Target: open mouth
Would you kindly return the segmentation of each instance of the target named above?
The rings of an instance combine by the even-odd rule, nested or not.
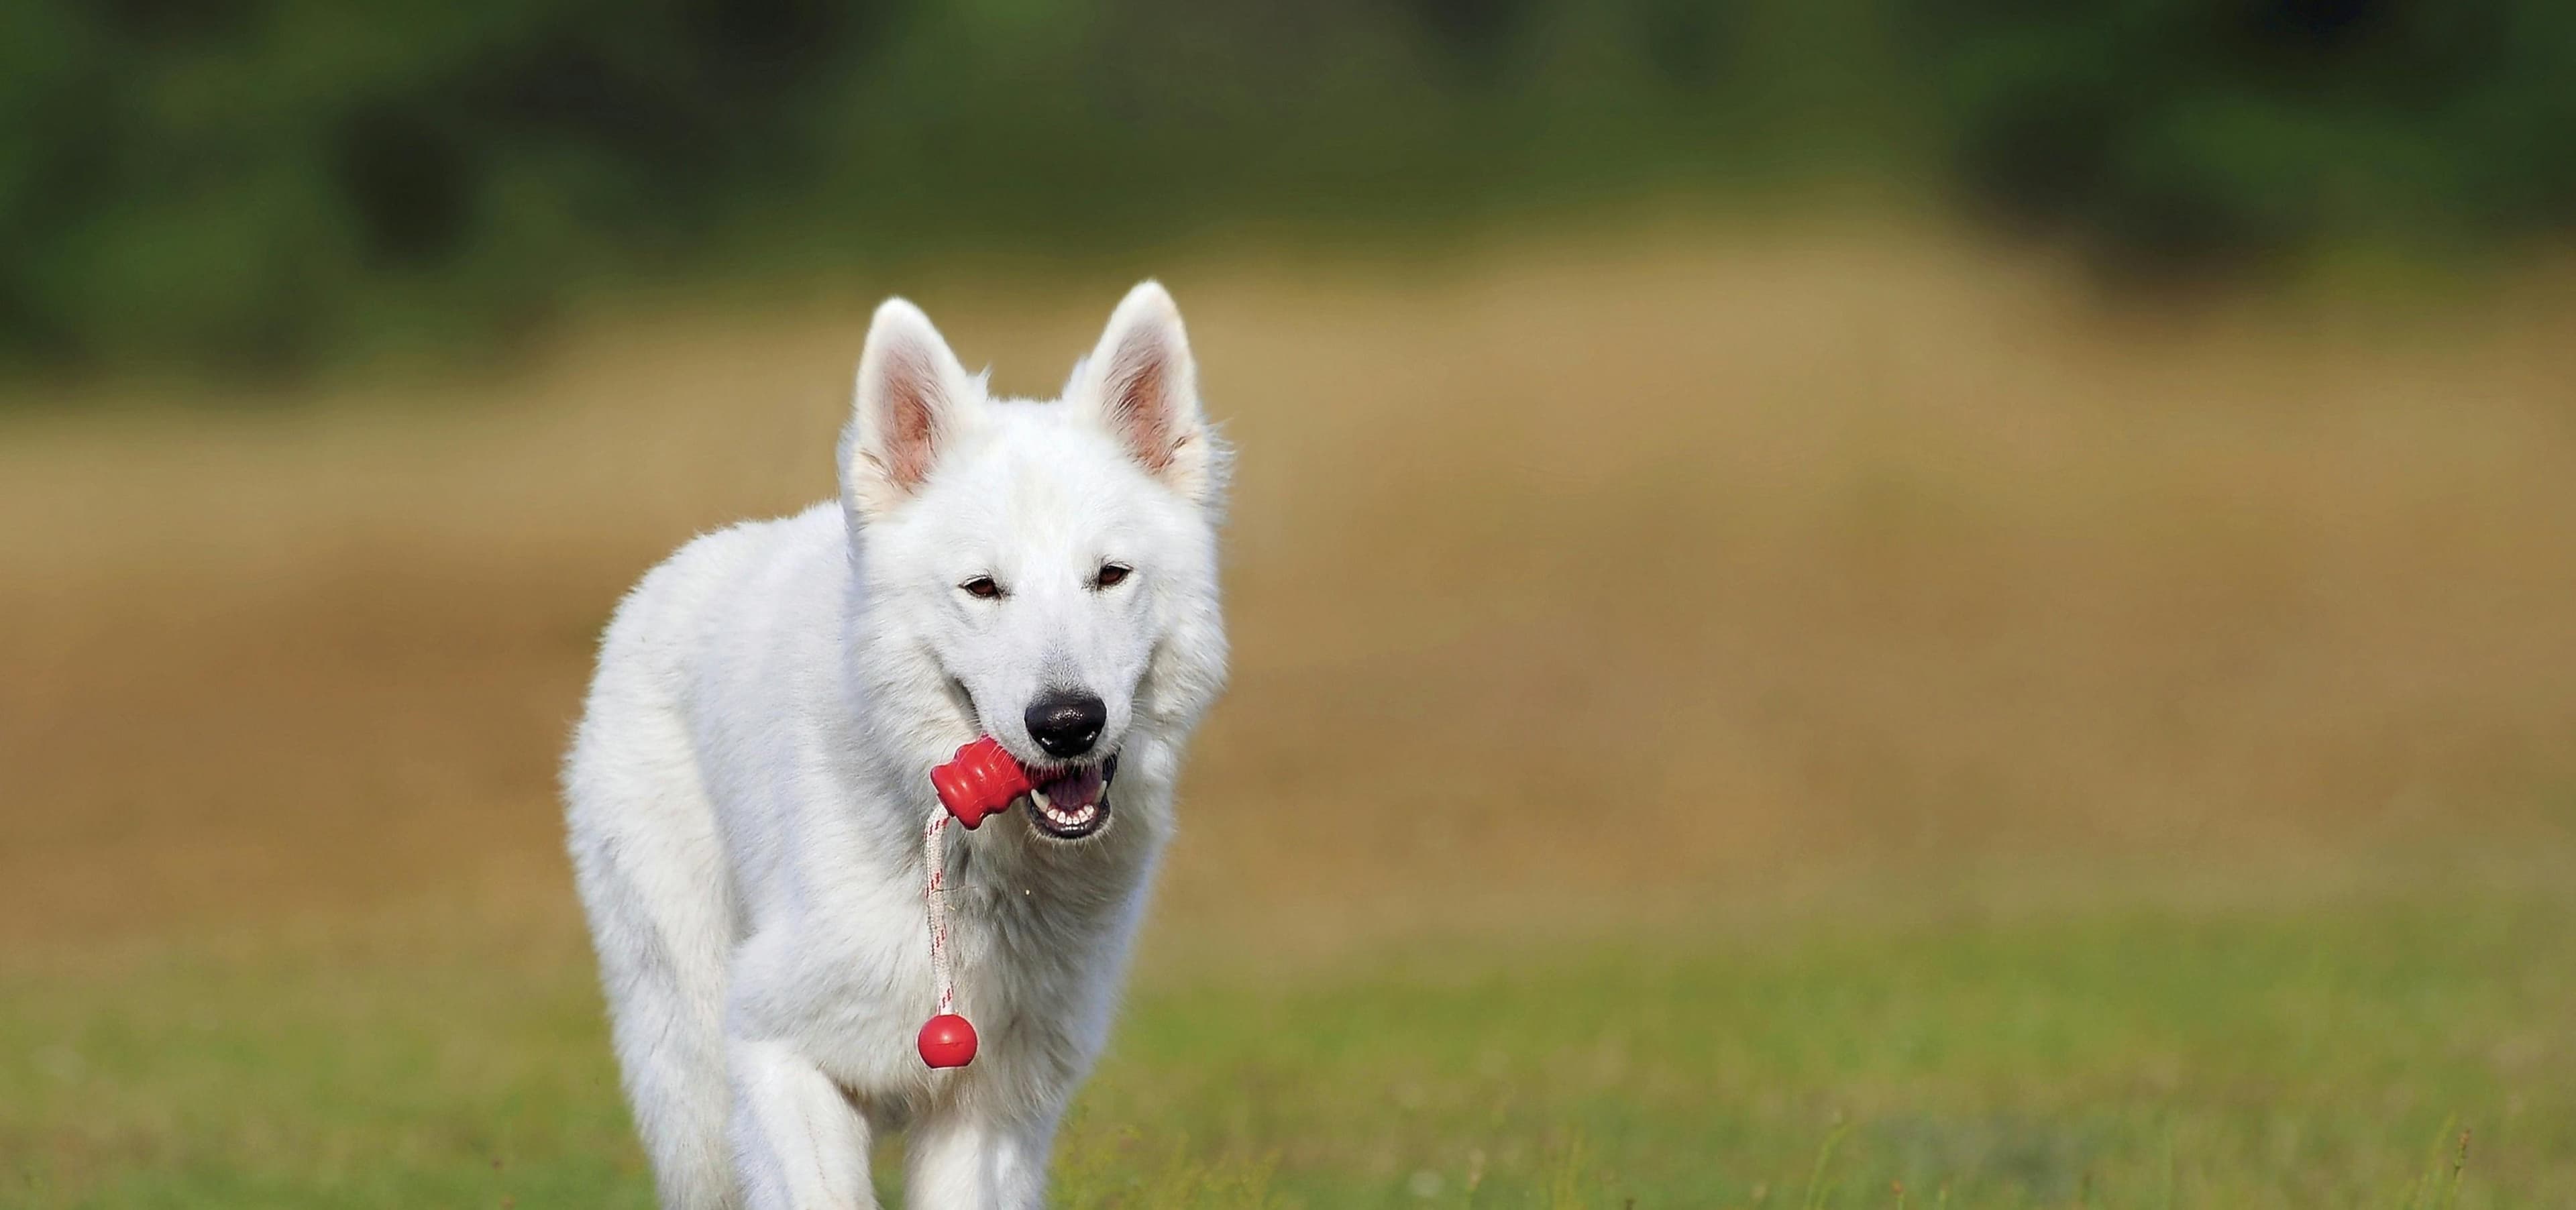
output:
[[[1057,769],[1030,769],[1029,774],[1036,787],[1031,791],[1028,818],[1041,834],[1060,840],[1075,840],[1095,834],[1107,825],[1110,809],[1108,790],[1117,772],[1118,757],[1114,754],[1100,762]]]

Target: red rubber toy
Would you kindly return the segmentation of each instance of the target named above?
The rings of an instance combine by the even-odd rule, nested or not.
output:
[[[1023,767],[989,734],[959,748],[950,762],[934,767],[930,776],[941,805],[967,829],[975,829],[987,815],[1007,809],[1011,802],[1034,788]],[[946,1011],[953,991],[944,953],[947,934],[940,838],[942,821],[934,820],[925,835],[926,901],[928,905],[932,963],[938,980],[941,1011],[926,1022],[917,1036],[917,1051],[931,1069],[960,1068],[972,1063],[977,1051],[977,1032],[963,1016]]]
[[[1034,786],[1017,760],[992,737],[986,734],[958,749],[951,761],[933,768],[931,778],[939,800],[969,830],[975,829],[987,815],[1005,810],[1013,800],[1031,791]],[[972,1049],[970,1031],[968,1050]]]
[[[917,1046],[920,1056],[929,1067],[936,1069],[964,1067],[973,1061],[977,1047],[977,1036],[971,1024],[961,1015],[944,1013],[930,1018],[918,1035]]]

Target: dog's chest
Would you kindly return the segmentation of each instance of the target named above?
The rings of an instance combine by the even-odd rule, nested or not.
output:
[[[1082,1029],[1095,1004],[1105,1004],[1122,971],[1143,891],[1141,862],[1101,859],[1070,870],[1010,861],[967,862],[953,897],[953,975],[959,1003],[987,1013],[998,1027],[1017,1023]]]

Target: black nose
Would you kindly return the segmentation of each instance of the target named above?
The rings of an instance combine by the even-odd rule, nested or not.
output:
[[[1030,735],[1047,754],[1059,758],[1077,757],[1089,751],[1098,739],[1105,725],[1107,714],[1105,704],[1097,696],[1081,691],[1050,690],[1039,697],[1025,712],[1024,721]]]

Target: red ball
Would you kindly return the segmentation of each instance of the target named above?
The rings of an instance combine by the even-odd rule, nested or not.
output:
[[[976,828],[986,815],[1006,809],[1014,799],[1031,791],[1032,785],[1023,767],[993,736],[985,735],[957,750],[952,760],[930,771],[935,790],[946,809],[970,830]]]
[[[961,1015],[945,1013],[930,1018],[918,1035],[917,1048],[924,1062],[933,1069],[964,1067],[973,1061],[977,1049],[977,1036],[971,1024]]]

